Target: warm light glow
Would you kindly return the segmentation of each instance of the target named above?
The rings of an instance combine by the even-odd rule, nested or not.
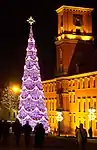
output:
[[[58,36],[58,40],[61,40],[61,36]]]
[[[92,40],[94,38],[91,36],[81,36],[81,40],[86,40],[84,41]]]
[[[76,35],[70,34],[66,34],[66,37],[70,39],[75,39],[76,37]]]
[[[63,33],[62,35],[62,39],[64,39],[65,35]]]
[[[58,111],[57,114],[56,118],[58,122],[61,122],[63,119],[62,112]]]
[[[18,85],[13,85],[12,87],[12,91],[15,93],[19,93],[21,91]]]
[[[96,110],[97,109],[92,108],[88,110],[89,114],[88,116],[90,121],[93,120],[95,120],[96,116],[95,114]]]
[[[80,35],[68,34],[63,34],[60,36],[58,36],[58,40],[64,39],[65,37],[69,39],[75,39],[87,41],[89,40],[93,40],[93,37],[91,36],[86,36],[82,35],[84,36]]]

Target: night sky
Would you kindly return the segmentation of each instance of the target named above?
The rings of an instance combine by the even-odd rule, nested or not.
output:
[[[4,0],[0,3],[0,87],[6,83],[4,82],[10,81],[17,82],[21,82],[21,78],[23,75],[23,71],[25,59],[27,43],[29,32],[29,26],[26,21],[31,15],[36,21],[36,22],[33,26],[34,37],[36,41],[36,48],[37,46],[39,60],[41,71],[42,80],[50,79],[55,77],[56,71],[56,54],[54,42],[57,35],[57,15],[55,11],[57,8],[64,4],[65,5],[73,5],[77,6],[92,7],[96,9],[93,15],[93,33],[96,37],[97,33],[97,9],[96,4],[91,1],[90,3],[82,0],[70,0],[72,1],[64,0],[55,0],[55,2],[43,0],[39,1],[40,0],[26,0],[26,3],[22,0],[16,0],[12,1]]]

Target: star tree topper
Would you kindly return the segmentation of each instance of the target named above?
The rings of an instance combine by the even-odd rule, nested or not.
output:
[[[30,17],[27,21],[31,26],[34,22],[35,24],[35,21],[32,17],[31,15]]]

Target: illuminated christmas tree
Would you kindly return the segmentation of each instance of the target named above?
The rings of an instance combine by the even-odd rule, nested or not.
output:
[[[31,125],[33,131],[37,123],[42,123],[45,129],[46,133],[50,132],[49,131],[48,118],[46,105],[45,105],[43,89],[41,80],[39,64],[38,63],[37,50],[35,46],[35,41],[33,37],[32,24],[36,21],[34,21],[31,16],[27,21],[29,22],[30,26],[30,30],[28,42],[28,46],[26,50],[27,52],[25,60],[24,73],[22,80],[22,90],[20,96],[20,101],[18,113],[17,117],[22,124],[23,125],[27,122],[25,121],[29,121],[30,126]]]

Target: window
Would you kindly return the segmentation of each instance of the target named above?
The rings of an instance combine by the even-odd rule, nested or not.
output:
[[[90,101],[89,103],[89,109],[90,107]]]
[[[54,117],[53,119],[53,124],[54,122]]]
[[[74,122],[76,122],[75,119],[75,115],[74,118]]]
[[[88,80],[88,88],[90,88],[90,80]]]
[[[75,96],[74,94],[74,98],[73,102],[75,103]]]
[[[85,88],[85,81],[83,79],[83,88]]]
[[[80,111],[80,101],[79,103],[79,113]]]
[[[52,102],[52,110],[54,110],[54,102]]]
[[[80,14],[74,14],[73,17],[73,24],[76,26],[80,26],[78,27],[82,26],[83,22],[83,16]]]
[[[69,99],[70,97],[70,104],[71,102],[72,96],[70,95]]]
[[[94,102],[94,109],[96,109],[96,102]]]
[[[51,102],[48,104],[50,104],[50,108],[49,108],[51,111]]]
[[[78,83],[78,89],[80,89],[80,80]]]
[[[84,113],[85,111],[85,101],[84,103]]]

